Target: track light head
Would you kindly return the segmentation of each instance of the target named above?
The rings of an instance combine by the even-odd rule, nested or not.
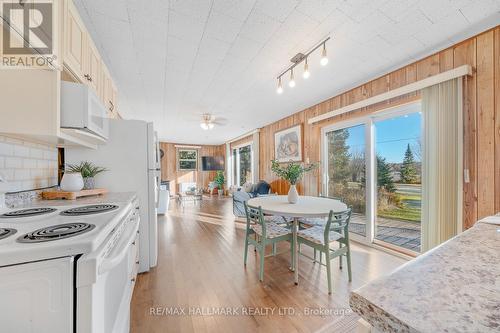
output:
[[[293,67],[290,71],[290,76],[289,87],[293,88],[294,86],[295,88],[296,83],[294,78]]]
[[[323,46],[322,52],[322,56],[320,62],[320,63],[322,66],[326,66],[327,65],[329,60],[328,60],[326,47],[326,43],[324,43]]]
[[[282,81],[280,76],[278,79],[278,83],[277,92],[278,94],[282,94],[283,92]]]
[[[310,73],[307,59],[306,57],[305,62],[303,76],[304,79],[308,79],[310,77]]]

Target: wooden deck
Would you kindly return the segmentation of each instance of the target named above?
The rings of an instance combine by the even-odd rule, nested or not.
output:
[[[376,239],[419,253],[421,250],[421,224],[407,221],[377,217],[377,226],[375,236]],[[354,213],[351,219],[350,231],[364,236],[366,233],[366,222],[364,216]]]
[[[278,249],[288,252],[266,259],[264,283],[258,281],[258,258],[251,250],[247,267],[243,267],[244,229],[235,227],[231,200],[214,198],[204,199],[201,205],[186,205],[184,212],[174,204],[168,216],[159,219],[159,255],[158,266],[150,272],[139,275],[132,302],[131,333],[174,332],[352,332],[358,317],[351,313],[348,304],[349,292],[373,279],[391,272],[406,261],[381,251],[353,243],[353,282],[349,284],[346,271],[338,270],[337,261],[332,262],[333,266],[334,294],[328,295],[325,268],[313,263],[307,258],[301,257],[299,263],[300,285],[294,286],[293,273],[288,269],[290,260],[287,243]],[[303,247],[303,252],[312,252]]]

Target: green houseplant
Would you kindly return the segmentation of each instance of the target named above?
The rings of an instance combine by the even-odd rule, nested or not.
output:
[[[225,183],[225,179],[224,172],[222,171],[217,171],[214,181],[216,183],[218,187],[218,191],[219,195],[222,195],[223,191],[223,187]]]
[[[77,173],[81,173],[84,183],[84,190],[89,190],[95,188],[95,176],[103,172],[108,171],[106,168],[97,166],[91,162],[83,161],[79,164],[68,164],[66,168],[67,172]]]
[[[285,166],[281,166],[277,160],[272,160],[271,162],[272,164],[271,169],[277,176],[290,183],[291,186],[288,195],[288,199],[289,203],[295,204],[298,200],[299,196],[296,188],[296,184],[300,181],[305,173],[310,171],[316,168],[318,166],[315,164],[311,164],[305,165],[298,163],[291,162]]]

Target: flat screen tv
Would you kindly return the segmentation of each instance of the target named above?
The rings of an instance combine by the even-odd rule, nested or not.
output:
[[[224,158],[223,156],[203,156],[202,159],[202,170],[205,171],[216,171],[220,170],[224,171],[225,167],[225,163]]]

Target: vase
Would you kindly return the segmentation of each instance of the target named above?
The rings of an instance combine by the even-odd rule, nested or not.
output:
[[[95,188],[95,178],[93,177],[86,177],[84,178],[83,179],[84,185],[83,189],[86,190],[91,190]]]
[[[291,186],[288,193],[288,201],[290,204],[294,204],[298,202],[299,196],[297,190],[296,185],[291,185]]]
[[[61,183],[61,190],[69,192],[78,192],[82,190],[84,186],[84,182],[81,173],[79,173],[65,172],[62,178]]]

